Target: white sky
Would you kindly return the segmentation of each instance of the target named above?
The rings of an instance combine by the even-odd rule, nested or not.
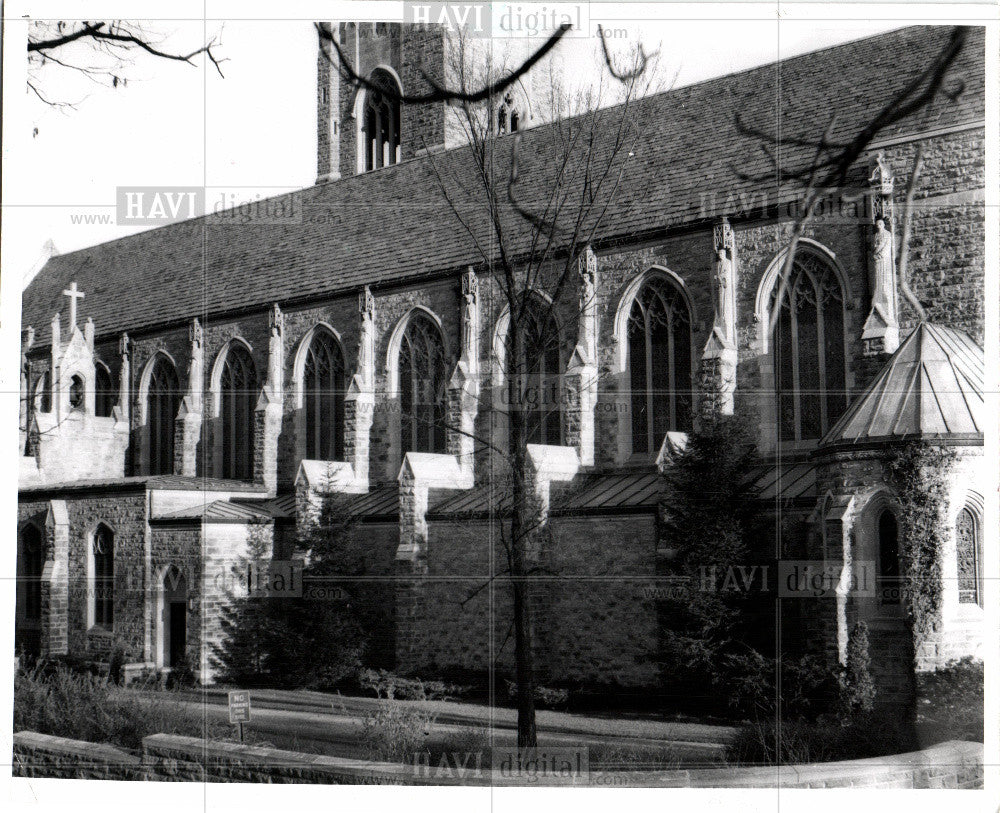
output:
[[[111,89],[67,83],[65,71],[54,66],[44,78],[45,92],[72,101],[89,92],[76,109],[65,112],[49,109],[27,93],[22,109],[4,123],[5,185],[3,207],[3,248],[6,268],[26,276],[49,238],[63,253],[138,230],[114,224],[115,186],[206,185],[209,208],[225,194],[236,202],[310,185],[315,179],[315,35],[308,15],[296,20],[161,20],[148,23],[148,28],[166,37],[164,48],[194,48],[206,35],[221,34],[224,79],[212,69],[140,57],[128,74],[128,87]],[[726,18],[721,6],[706,6],[690,20],[639,19],[639,13],[664,16],[676,10],[669,4],[648,4],[640,7],[619,5],[599,17],[597,5],[590,5],[590,25],[627,31],[627,44],[639,37],[648,50],[661,49],[664,73],[683,85],[911,23],[913,11],[900,6],[877,19],[777,19],[771,7],[729,6],[741,19]],[[561,42],[562,58],[575,76],[598,75],[595,39],[583,37]],[[401,4],[394,3],[366,16],[401,19]],[[353,3],[341,19],[362,16],[364,4]],[[110,222],[79,222],[86,215],[107,216]],[[15,26],[9,16],[6,45],[11,48]]]

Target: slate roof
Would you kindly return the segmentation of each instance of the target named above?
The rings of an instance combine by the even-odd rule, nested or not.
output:
[[[84,479],[52,483],[42,483],[19,486],[19,493],[39,493],[43,492],[100,489],[111,489],[126,490],[132,489],[239,492],[251,492],[262,493],[266,490],[261,485],[243,481],[205,477],[191,477],[171,474],[107,478]]]
[[[820,443],[820,450],[906,438],[951,439],[982,443],[984,422],[984,351],[966,333],[922,321],[900,346],[880,374],[832,428]]]
[[[273,198],[275,204],[299,207],[301,224],[215,224],[205,217],[155,229],[50,259],[23,294],[22,324],[34,326],[39,347],[48,343],[51,317],[66,304],[61,292],[73,278],[87,295],[80,305],[80,319],[93,318],[97,336],[140,331],[210,316],[352,292],[367,284],[376,286],[455,271],[480,259],[473,242],[441,197],[440,176],[470,229],[485,234],[487,223],[465,147]],[[741,192],[764,191],[771,203],[795,198],[794,189],[767,188],[768,181],[740,180],[737,170],[762,178],[774,175],[759,141],[736,132],[736,112],[751,126],[816,142],[836,109],[833,140],[845,140],[925,67],[949,38],[950,27],[910,27],[649,97],[638,104],[639,137],[626,166],[617,196],[602,222],[597,244],[662,235],[667,228],[688,226],[728,213],[721,208],[705,212],[704,193],[737,199]],[[928,110],[878,134],[881,140],[984,120],[984,33],[975,27],[953,71],[966,85],[955,105],[938,99]],[[552,125],[524,131],[520,153],[521,203],[538,212],[553,167],[552,144],[559,136]],[[813,148],[784,142],[778,155],[785,166],[803,165]],[[617,128],[599,126],[597,152],[608,154]],[[500,140],[495,164],[505,178],[511,140]],[[509,211],[508,232],[527,238],[524,222]],[[616,114],[608,109],[599,115],[610,123]]]

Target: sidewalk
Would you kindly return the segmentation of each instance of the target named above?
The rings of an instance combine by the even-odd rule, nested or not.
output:
[[[560,712],[540,710],[536,718],[540,741],[552,744],[604,745],[619,744],[631,746],[670,747],[694,759],[716,761],[738,730],[729,726],[643,719],[612,719]],[[320,724],[330,733],[337,729],[341,737],[345,734],[344,725],[356,726],[361,716],[377,707],[379,701],[374,698],[333,695],[310,690],[251,690],[255,720],[297,720],[297,726],[307,722],[309,730]],[[492,728],[504,741],[516,731],[517,713],[515,709],[446,701],[399,701],[406,704],[417,706],[436,715],[433,731],[441,735],[454,734],[470,728]],[[182,693],[188,704],[221,710],[228,704],[228,689],[204,688]]]

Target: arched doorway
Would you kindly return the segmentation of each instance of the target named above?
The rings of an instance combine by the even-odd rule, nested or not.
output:
[[[161,582],[160,645],[160,664],[165,668],[175,667],[186,658],[187,632],[187,605],[188,597],[185,577],[178,568],[171,566],[166,569]]]

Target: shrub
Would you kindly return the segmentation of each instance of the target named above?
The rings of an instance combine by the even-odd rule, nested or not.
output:
[[[874,714],[842,726],[837,719],[821,717],[814,721],[799,719],[777,721],[773,718],[757,720],[743,727],[727,750],[726,761],[733,766],[764,765],[784,765],[834,761],[883,756],[916,750],[920,747],[912,727],[892,713]]]
[[[195,682],[195,676],[190,664],[186,658],[182,658],[178,663],[174,665],[169,674],[166,681],[166,688],[170,689],[181,688],[187,688],[193,686]]]
[[[870,646],[867,625],[863,622],[857,622],[851,631],[848,642],[846,664],[838,676],[839,696],[839,706],[838,713],[841,724],[845,726],[868,715],[873,711],[876,692],[874,680],[871,673]]]
[[[423,752],[425,740],[436,717],[433,713],[391,699],[380,701],[377,707],[362,716],[359,743],[362,752],[366,758],[376,761],[409,762],[419,753]]]
[[[125,645],[120,641],[115,641],[110,652],[108,664],[108,680],[115,685],[123,685],[124,681],[124,669],[127,658],[128,651]]]
[[[917,723],[921,737],[925,745],[953,739],[982,742],[984,735],[984,663],[971,657],[949,663],[946,668],[930,673],[917,674]]]
[[[569,696],[568,690],[562,689],[539,686],[535,686],[534,691],[534,697],[536,704],[542,707],[551,709],[566,706]],[[508,696],[513,699],[517,697],[517,686],[516,682],[510,681],[506,681],[508,692]]]
[[[212,724],[203,725],[201,719],[179,715],[176,706],[161,694],[119,687],[102,677],[74,671],[64,666],[50,665],[29,670],[20,669],[15,675],[14,708],[14,731],[26,730],[93,742],[106,742],[127,750],[140,751],[143,737],[156,733],[172,733],[193,736],[211,736],[223,727]]]
[[[393,699],[426,701],[431,700],[448,700],[466,693],[469,688],[438,681],[424,681],[418,678],[405,678],[384,670],[364,669],[359,674],[359,684],[361,688],[373,691],[377,697],[389,700]]]

